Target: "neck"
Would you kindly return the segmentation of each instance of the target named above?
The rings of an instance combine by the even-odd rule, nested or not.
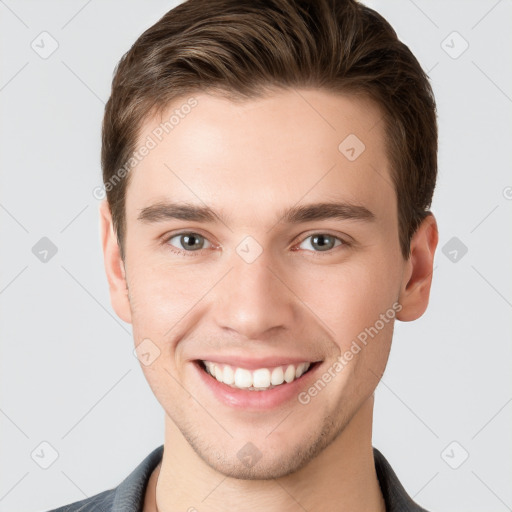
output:
[[[203,512],[219,512],[228,510],[242,510],[250,512],[264,510],[271,512],[295,511],[302,508],[311,512],[330,510],[360,512],[369,510],[386,512],[375,469],[371,439],[373,395],[362,406],[336,439],[317,456],[297,471],[279,478],[267,480],[245,480],[228,477],[210,467],[199,457],[168,416],[166,418],[164,452],[161,464],[152,475],[148,490],[153,499],[147,503],[156,502],[146,510],[162,512],[174,510],[199,510]]]

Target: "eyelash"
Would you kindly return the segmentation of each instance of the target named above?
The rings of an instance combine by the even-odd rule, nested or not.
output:
[[[172,252],[179,255],[184,255],[188,257],[200,256],[207,249],[203,249],[196,251],[187,251],[178,249],[168,242],[173,238],[182,235],[198,235],[208,241],[208,239],[199,233],[190,231],[186,231],[182,232],[174,233],[169,236],[164,237],[161,243]],[[329,233],[319,232],[315,232],[307,236],[300,241],[295,245],[300,245],[306,240],[316,235],[327,235],[341,242],[341,244],[336,246],[331,249],[325,251],[305,251],[312,253],[314,257],[333,254],[336,248],[344,247],[347,248],[351,246],[351,243],[339,237]]]

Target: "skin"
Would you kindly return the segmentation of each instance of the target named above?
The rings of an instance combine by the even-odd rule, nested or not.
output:
[[[258,356],[289,354],[311,361],[322,360],[325,371],[351,346],[352,341],[397,302],[402,307],[395,317],[404,322],[418,319],[427,308],[438,232],[433,214],[424,219],[411,241],[411,256],[405,261],[399,247],[396,195],[392,187],[379,106],[369,101],[316,89],[274,91],[268,97],[236,102],[203,93],[194,95],[199,104],[133,169],[126,200],[127,229],[125,262],[121,260],[106,200],[100,205],[102,242],[112,305],[119,317],[133,325],[135,346],[148,337],[161,353],[151,365],[140,364],[146,378],[166,414],[163,463],[153,472],[146,494],[144,511],[190,510],[297,511],[302,506],[308,510],[385,510],[374,466],[371,438],[374,391],[387,363],[395,320],[389,321],[307,406],[294,399],[277,409],[259,412],[236,410],[217,401],[200,380],[192,361],[207,353]],[[343,201],[365,206],[375,215],[374,221],[327,219],[291,225],[279,221],[282,208],[324,201]],[[206,205],[226,216],[226,224],[169,219],[158,223],[145,223],[136,219],[143,208],[163,199]],[[250,234],[264,250],[250,265],[236,253],[236,246]],[[349,134],[356,134],[366,148],[355,161],[349,161],[337,148]],[[238,460],[237,453],[250,440],[262,454],[261,459],[249,469]],[[182,231],[197,233],[203,248],[195,252],[180,244]],[[315,233],[337,237],[334,248],[323,252],[312,240]],[[140,131],[140,142],[162,121],[160,117],[148,119]]]

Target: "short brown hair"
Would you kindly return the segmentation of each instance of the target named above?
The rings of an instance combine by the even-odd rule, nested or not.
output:
[[[394,30],[380,14],[355,0],[188,0],[168,12],[155,24],[144,32],[121,59],[115,71],[110,98],[106,104],[102,135],[102,161],[103,179],[122,258],[126,230],[125,197],[130,175],[124,166],[134,152],[142,123],[155,113],[162,113],[172,100],[183,95],[209,91],[236,101],[258,97],[276,88],[312,87],[340,93],[362,95],[376,101],[381,108],[386,136],[386,149],[397,199],[400,247],[404,258],[409,258],[411,237],[423,219],[428,215],[437,176],[437,124],[435,99],[427,76],[408,47],[399,40]]]

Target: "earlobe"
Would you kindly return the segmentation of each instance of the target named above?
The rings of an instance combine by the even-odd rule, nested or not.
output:
[[[116,235],[113,226],[110,208],[106,199],[104,199],[99,206],[100,235],[104,259],[104,265],[109,287],[110,297],[112,306],[117,315],[125,322],[131,323],[131,314],[124,262],[122,260]]]
[[[410,321],[415,320],[422,316],[427,308],[428,304],[432,280],[433,266],[434,256],[438,241],[438,230],[436,220],[432,212],[423,220],[413,236],[411,240],[411,253],[405,268],[399,299],[402,308],[396,316],[397,319],[403,321]]]

